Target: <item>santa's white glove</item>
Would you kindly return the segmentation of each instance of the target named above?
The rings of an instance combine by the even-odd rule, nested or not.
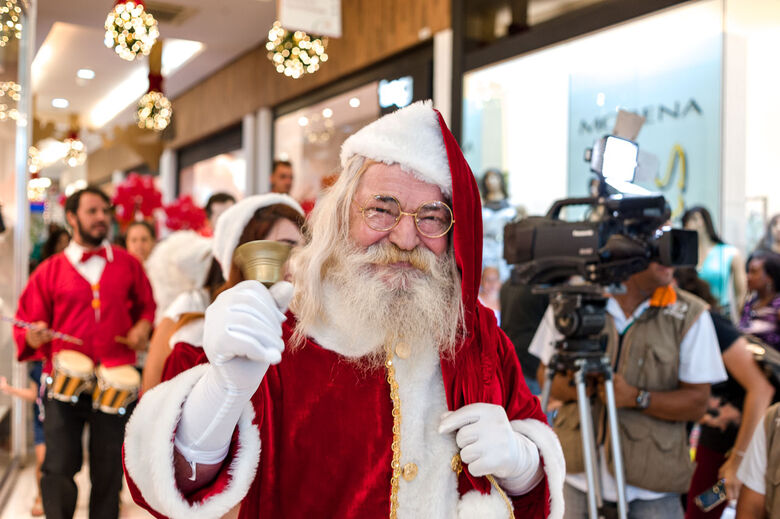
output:
[[[504,408],[498,405],[483,403],[478,403],[465,406],[453,412],[445,413],[442,417],[438,431],[441,435],[457,431],[456,442],[460,450],[461,459],[473,476],[494,475],[502,488],[512,495],[521,495],[535,487],[543,477],[538,449],[531,440],[512,429]]]
[[[279,282],[267,290],[259,281],[243,281],[220,295],[206,310],[203,347],[210,363],[208,371],[194,386],[183,407],[181,420],[176,433],[175,446],[190,463],[213,464],[221,462],[227,454],[233,432],[243,410],[257,389],[270,365],[279,363],[284,349],[281,325],[285,318],[282,311],[291,299],[293,288],[289,282]]]

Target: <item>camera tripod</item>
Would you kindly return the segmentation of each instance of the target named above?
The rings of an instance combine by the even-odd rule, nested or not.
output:
[[[550,396],[551,386],[556,373],[574,372],[581,436],[588,489],[587,498],[590,519],[598,519],[603,506],[603,502],[598,473],[598,456],[590,404],[586,389],[586,380],[589,375],[597,375],[603,378],[606,396],[606,412],[612,449],[617,490],[617,510],[619,519],[626,519],[628,508],[625,490],[625,476],[620,446],[611,361],[606,353],[605,338],[601,334],[606,318],[606,297],[592,290],[581,292],[583,287],[567,287],[568,291],[554,290],[550,301],[554,311],[556,328],[567,338],[556,342],[555,352],[547,368],[546,381],[541,396],[542,409],[546,411]]]

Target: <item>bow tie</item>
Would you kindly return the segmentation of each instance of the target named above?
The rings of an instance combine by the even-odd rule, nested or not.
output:
[[[96,250],[90,251],[85,251],[81,257],[80,262],[85,262],[94,256],[99,256],[106,259],[106,252],[105,247],[101,247],[101,248]]]

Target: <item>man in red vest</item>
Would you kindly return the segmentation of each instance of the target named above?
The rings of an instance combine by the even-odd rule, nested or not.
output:
[[[98,188],[88,187],[71,195],[65,203],[66,218],[73,231],[73,238],[66,249],[43,262],[34,272],[19,301],[17,319],[35,323],[32,329],[14,328],[19,360],[45,359],[43,374],[52,374],[53,358],[62,350],[73,350],[88,357],[95,366],[112,367],[135,364],[137,350],[146,349],[154,317],[155,305],[150,284],[140,263],[123,249],[110,245],[106,239],[111,219],[110,199]],[[89,451],[91,487],[89,511],[92,518],[118,517],[122,473],[121,446],[127,417],[121,414],[108,414],[92,409],[91,393],[85,391],[72,403],[44,397],[46,454],[42,468],[41,489],[45,515],[50,519],[73,517],[77,499],[77,488],[73,478],[82,466],[82,434],[85,423],[90,425]],[[53,334],[52,330],[77,338],[77,342],[63,340],[62,336]]]

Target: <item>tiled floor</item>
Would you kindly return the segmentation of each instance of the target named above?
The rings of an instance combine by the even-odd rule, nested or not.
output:
[[[15,486],[12,491],[8,502],[0,515],[0,519],[31,519],[30,510],[37,493],[34,466],[30,465],[20,472]],[[86,463],[84,467],[76,476],[76,480],[79,490],[78,502],[74,519],[88,519],[89,481]],[[121,498],[120,519],[147,519],[153,517],[133,502],[127,489],[123,488]]]

